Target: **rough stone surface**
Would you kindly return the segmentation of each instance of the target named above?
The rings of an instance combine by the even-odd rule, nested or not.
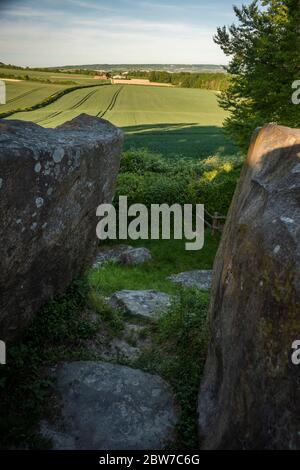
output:
[[[168,278],[171,282],[176,283],[182,285],[186,287],[194,287],[198,288],[202,290],[208,290],[211,288],[212,278],[212,270],[191,270],[193,271],[184,272],[177,274],[169,276]]]
[[[114,337],[112,337],[110,329],[107,330],[103,324],[99,328],[97,334],[92,338],[86,340],[84,344],[84,348],[100,360],[111,361],[120,363],[124,363],[124,359],[127,364],[137,359],[142,354],[143,350],[151,345],[151,337],[147,334],[149,325],[145,324],[140,324],[139,318],[135,318],[139,323],[137,324],[130,322],[130,320],[134,321],[135,317],[124,322],[124,328],[120,334]]]
[[[127,245],[117,245],[117,246],[101,248],[103,249],[97,254],[96,259],[94,263],[94,267],[98,267],[102,266],[105,262],[111,261],[127,265],[135,265],[142,264],[151,260],[151,254],[149,250],[143,247],[135,248],[131,246]]]
[[[212,338],[199,397],[199,426],[201,447],[205,449],[231,448],[236,449],[300,449],[300,369],[291,362],[293,340],[300,339],[300,229],[300,131],[268,124],[254,136],[249,151],[231,207],[215,262],[212,289],[212,299],[209,316]]]
[[[138,316],[152,320],[154,320],[171,305],[172,299],[168,294],[151,290],[122,290],[113,294],[108,301],[111,306],[115,308],[124,308],[130,315]]]
[[[124,366],[101,362],[75,362],[58,365],[52,373],[56,379],[54,387],[53,407],[56,411],[56,416],[50,421],[42,421],[41,426],[41,432],[43,436],[52,439],[53,448],[59,450],[63,449],[78,450],[123,450],[162,449],[174,439],[174,429],[178,419],[177,412],[169,386],[158,376],[150,374]]]
[[[1,213],[0,246],[1,269],[0,292],[1,303],[0,314],[0,325],[1,339],[9,340],[15,337],[29,321],[36,310],[52,295],[63,292],[66,287],[85,267],[95,256],[97,241],[95,228],[97,224],[96,209],[99,204],[110,202],[113,194],[115,180],[119,166],[119,159],[123,138],[122,132],[107,121],[85,115],[81,115],[73,120],[55,129],[46,129],[29,122],[0,120],[0,203]]]
[[[140,247],[136,248],[132,248],[123,253],[120,258],[120,262],[123,264],[128,265],[136,265],[143,264],[147,262],[151,261],[151,254],[149,250],[143,247]]]

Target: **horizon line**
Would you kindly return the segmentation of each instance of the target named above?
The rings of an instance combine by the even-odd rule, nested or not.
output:
[[[167,66],[204,66],[225,67],[229,65],[227,64],[205,63],[188,63],[180,62],[182,63],[166,62],[161,62],[137,63],[139,62],[131,63],[122,62],[110,63],[100,63],[78,64],[68,64],[52,66],[50,65],[41,66],[19,65],[11,63],[1,63],[4,65],[14,65],[18,67],[41,68],[49,68],[72,67],[96,66],[136,66],[158,66],[162,65]]]

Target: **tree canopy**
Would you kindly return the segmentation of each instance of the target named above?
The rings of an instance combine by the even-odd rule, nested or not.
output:
[[[300,79],[300,0],[255,0],[249,6],[233,7],[238,23],[218,28],[214,41],[218,44],[226,55],[230,57],[230,62],[227,69],[232,77],[229,88],[223,92],[220,98],[220,105],[231,113],[225,122],[225,129],[242,148],[246,148],[255,128],[268,122],[272,122],[293,127],[300,127],[300,105],[292,104],[293,82]]]

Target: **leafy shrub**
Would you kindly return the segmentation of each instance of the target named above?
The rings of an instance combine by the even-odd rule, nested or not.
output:
[[[128,204],[141,203],[149,207],[152,204],[157,204],[166,203],[171,205],[175,203],[179,203],[182,204],[188,202],[187,199],[186,189],[188,182],[186,178],[170,176],[166,174],[154,173],[148,172],[143,175],[132,173],[124,173],[119,176],[116,194],[116,201],[120,195],[128,195]]]
[[[52,298],[42,307],[38,314],[36,314],[32,323],[24,336],[24,340],[29,343],[32,347],[38,347],[42,349],[48,344],[69,344],[79,339],[85,339],[92,336],[95,332],[95,326],[92,326],[88,318],[84,317],[83,313],[89,288],[85,280],[75,280],[69,287],[66,294]]]
[[[124,153],[121,162],[121,171],[118,179],[116,195],[116,203],[120,195],[128,195],[128,204],[142,203],[149,207],[153,203],[159,204],[166,203],[170,205],[177,203],[181,204],[188,203],[192,204],[203,203],[209,212],[217,212],[226,215],[238,180],[244,156],[236,155],[225,157],[215,156],[199,161],[184,159],[178,159],[174,162],[164,160],[160,154],[153,154],[146,150],[137,150],[133,149]]]
[[[147,151],[143,149],[139,150],[132,149],[123,153],[121,161],[120,171],[125,173],[130,172],[141,174],[148,172],[162,173],[162,172],[167,170],[169,166],[167,162],[163,158],[160,154],[152,154]]]
[[[240,174],[242,162],[242,158],[241,156],[223,158],[217,157],[211,157],[203,162],[203,172],[200,177],[190,182],[188,192],[191,200],[200,202],[204,204],[206,209],[211,213],[217,212],[226,215],[228,211]]]

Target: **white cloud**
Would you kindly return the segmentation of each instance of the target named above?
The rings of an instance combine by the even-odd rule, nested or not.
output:
[[[213,42],[212,37],[215,32],[214,28],[203,27],[192,25],[186,22],[176,21],[141,19],[119,14],[102,15],[98,12],[92,16],[91,11],[83,16],[73,11],[65,17],[60,11],[51,10],[46,12],[42,9],[31,9],[27,7],[14,8],[15,15],[13,20],[10,15],[1,21],[0,33],[1,57],[2,61],[20,65],[43,66],[71,64],[106,63],[226,63],[226,59],[220,49]],[[83,0],[67,0],[82,7],[87,6],[90,2]]]
[[[24,6],[17,6],[6,9],[3,9],[1,12],[4,18],[6,16],[12,20],[16,18],[18,19],[21,18],[31,19],[38,18],[44,18],[47,22],[51,19],[61,17],[61,12],[53,10],[33,8],[29,6],[28,7]]]
[[[92,1],[78,0],[66,0],[64,1],[74,6],[81,7],[86,10],[89,9],[89,10],[92,9],[100,11],[108,11],[113,12],[111,11],[116,11],[116,8],[106,6],[91,2]]]
[[[205,4],[200,4],[199,1],[194,5],[189,2],[188,6],[184,1],[180,4],[176,3],[171,4],[169,3],[159,2],[144,0],[138,0],[138,4],[136,0],[124,0],[125,3],[141,8],[158,9],[162,9],[182,11],[192,10],[193,11],[197,10],[202,11],[218,11],[219,7],[209,2],[205,2]],[[73,0],[76,1],[78,0]]]

